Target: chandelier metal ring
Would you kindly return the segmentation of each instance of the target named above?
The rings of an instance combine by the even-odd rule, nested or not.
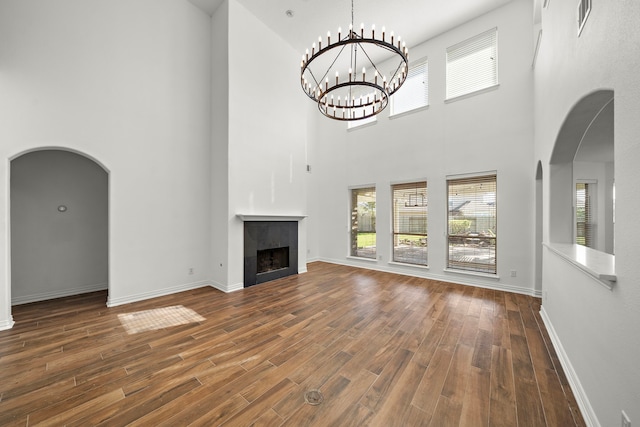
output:
[[[353,30],[353,21],[348,32],[343,39],[339,28],[337,39],[332,43],[331,34],[327,33],[326,43],[323,47],[323,39],[319,37],[317,46],[313,44],[311,51],[307,50],[301,61],[301,86],[306,95],[317,103],[319,111],[327,117],[337,120],[348,121],[365,119],[380,113],[388,104],[390,96],[400,89],[407,77],[408,63],[408,50],[399,37],[395,38],[392,31],[388,41],[384,27],[381,32],[381,38],[376,38],[375,25],[365,37],[364,25],[361,25],[359,34]],[[388,75],[381,72],[371,57],[380,58],[385,65],[393,70]]]

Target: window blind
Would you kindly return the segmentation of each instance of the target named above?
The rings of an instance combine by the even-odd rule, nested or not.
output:
[[[446,98],[450,99],[484,89],[498,84],[497,51],[497,27],[448,48],[447,49],[446,80]]]
[[[447,180],[448,213],[448,268],[496,274],[497,270],[496,256],[497,236],[497,175],[486,175]]]
[[[426,181],[392,185],[393,201],[393,261],[398,262],[422,265],[427,265],[427,185]]]
[[[428,105],[428,63],[426,59],[410,66],[408,72],[407,78],[402,86],[391,98],[391,115],[398,114],[416,109]]]
[[[588,183],[576,183],[576,244],[577,244],[589,247],[593,247],[593,229],[592,206],[590,194],[592,185]]]

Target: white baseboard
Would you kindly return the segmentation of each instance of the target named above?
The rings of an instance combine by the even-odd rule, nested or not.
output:
[[[244,284],[242,283],[237,283],[233,285],[224,285],[220,283],[214,281],[209,285],[212,287],[221,291],[225,293],[229,293],[244,289]]]
[[[481,280],[482,275],[465,274],[447,275],[434,273],[421,266],[417,267],[407,266],[407,269],[400,269],[396,267],[390,267],[383,265],[377,264],[375,260],[365,260],[359,263],[357,259],[353,262],[349,262],[352,258],[345,260],[338,260],[322,258],[317,260],[318,261],[353,267],[402,275],[441,281],[458,284],[508,292],[522,294],[530,296],[537,296],[534,290],[500,283],[492,279],[488,281]],[[415,268],[415,272],[410,270]]]
[[[13,321],[12,316],[9,316],[9,318],[4,320],[0,320],[0,331],[5,330],[11,329],[13,326],[15,322]]]
[[[587,426],[592,427],[601,427],[594,410],[582,385],[568,357],[545,309],[544,305],[539,312],[548,332],[554,348],[557,354],[572,391],[575,397],[580,410]]]
[[[12,296],[12,305],[18,305],[41,301],[87,293],[109,289],[107,283],[99,283],[97,284],[85,285],[77,287],[33,294],[21,296]]]
[[[117,298],[113,298],[110,294],[107,301],[107,307],[115,307],[121,305],[145,300],[191,290],[207,286],[211,286],[211,282],[207,281],[199,281],[151,291]]]

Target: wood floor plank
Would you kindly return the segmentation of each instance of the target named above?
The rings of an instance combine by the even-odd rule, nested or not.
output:
[[[0,425],[126,425],[143,426],[210,425],[407,426],[477,425],[502,426],[548,425],[581,426],[585,424],[539,313],[540,299],[510,293],[345,266],[318,262],[309,264],[307,272],[227,294],[206,287],[107,309],[105,291],[13,307],[14,329],[0,332]],[[204,321],[132,334],[126,332],[117,315],[175,305],[179,303],[205,317]],[[326,400],[316,407],[304,402],[304,391],[320,389]]]

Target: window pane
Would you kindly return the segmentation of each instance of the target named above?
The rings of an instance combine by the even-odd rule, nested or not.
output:
[[[495,28],[447,49],[446,82],[446,98],[450,99],[490,87],[498,84],[497,73],[497,30]]]
[[[576,183],[576,244],[577,244],[589,247],[593,247],[593,229],[592,206],[590,193],[593,185],[586,183]]]
[[[427,265],[427,183],[423,182],[396,185],[392,186],[393,196],[393,261],[398,262],[422,265]]]
[[[496,274],[497,213],[496,202],[497,180],[495,175],[448,180],[448,268]]]
[[[428,65],[426,60],[410,66],[407,78],[403,85],[391,98],[391,115],[398,114],[422,107],[428,105]]]
[[[376,195],[375,188],[351,189],[351,251],[350,255],[353,256],[376,259]]]

